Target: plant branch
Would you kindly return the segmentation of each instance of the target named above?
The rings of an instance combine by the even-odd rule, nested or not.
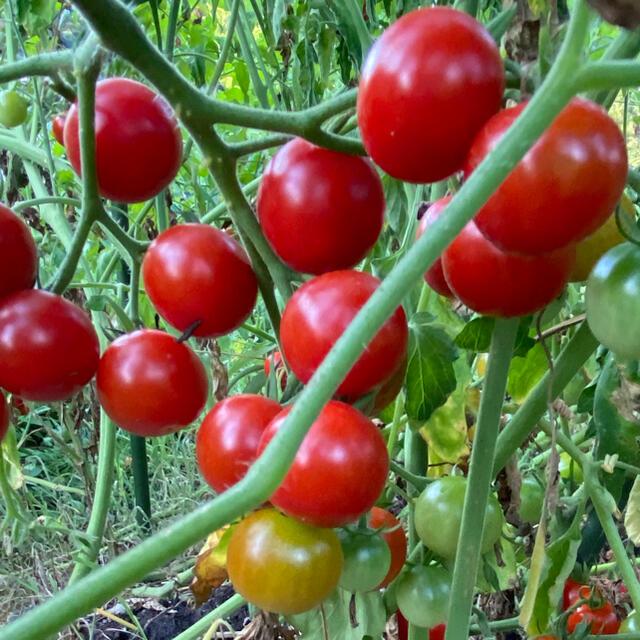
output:
[[[634,88],[640,86],[640,61],[620,60],[602,61],[589,62],[577,71],[575,81],[579,92],[626,88]]]
[[[0,66],[0,83],[5,83],[14,80],[29,76],[50,76],[61,70],[66,70],[71,71],[73,68],[73,51],[43,53],[38,55],[28,57],[21,60],[4,64]]]

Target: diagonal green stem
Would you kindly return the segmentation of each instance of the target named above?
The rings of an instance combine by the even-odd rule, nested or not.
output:
[[[508,375],[519,319],[496,319],[480,408],[474,439],[462,520],[453,574],[451,601],[444,640],[454,640],[468,637],[470,615],[481,552],[482,540],[486,509],[492,477],[492,461],[494,457]]]

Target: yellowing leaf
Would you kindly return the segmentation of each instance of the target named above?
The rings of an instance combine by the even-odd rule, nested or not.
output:
[[[640,546],[640,476],[636,476],[631,490],[629,496],[625,513],[624,524],[626,530],[629,538],[636,546]]]
[[[209,535],[203,547],[199,553],[194,568],[194,578],[190,586],[196,601],[196,605],[199,606],[208,600],[212,590],[220,586],[228,577],[226,567],[227,551],[230,537],[235,525],[227,525]]]

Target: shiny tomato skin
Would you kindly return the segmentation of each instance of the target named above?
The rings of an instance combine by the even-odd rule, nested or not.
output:
[[[121,428],[141,436],[157,436],[175,432],[185,427],[198,417],[205,404],[208,391],[208,381],[204,366],[195,353],[184,343],[179,343],[170,335],[158,330],[142,329],[119,337],[107,347],[100,360],[97,375],[97,388],[99,402],[111,419]]]
[[[396,584],[395,590],[398,608],[409,622],[417,626],[427,628],[434,627],[444,622],[448,613],[451,588],[451,576],[445,568],[436,565],[426,566],[418,565],[411,568],[400,576]]]
[[[442,623],[437,625],[429,630],[429,640],[444,640],[446,629],[446,623]]]
[[[54,117],[52,124],[52,133],[56,141],[60,144],[64,146],[64,126],[66,121],[66,117],[68,112],[64,112]]]
[[[274,509],[263,509],[250,514],[233,530],[227,553],[227,570],[235,590],[252,603],[264,610],[287,615],[304,612],[318,605],[330,595],[336,587],[342,571],[343,560],[340,542],[334,530],[313,527],[283,515]]]
[[[328,272],[304,283],[289,300],[283,312],[280,331],[281,345],[285,358],[291,369],[304,384],[308,382],[327,354],[361,308],[380,284],[380,280],[366,273],[350,270]],[[406,316],[401,306],[394,313],[379,331],[337,389],[337,393],[352,396],[359,396],[383,383],[397,370],[406,354],[408,335]]]
[[[0,280],[0,298],[16,291],[33,287],[36,279],[38,263],[37,248],[27,225],[11,209],[0,203],[0,272],[3,276]]]
[[[344,558],[343,569],[339,582],[340,587],[352,593],[374,590],[387,573],[390,566],[391,558],[390,548],[381,536],[371,532],[350,531],[346,529],[338,529],[337,533],[340,539]]]
[[[532,255],[547,253],[581,240],[591,234],[606,221],[620,198],[626,182],[628,165],[625,141],[616,123],[599,105],[582,98],[574,98],[524,157],[475,217],[479,229],[496,245],[506,251]],[[465,176],[469,175],[495,146],[527,104],[522,104],[500,112],[487,122],[474,141],[465,166]]]
[[[305,437],[290,469],[282,483],[270,499],[274,505],[290,516],[319,527],[338,527],[354,521],[371,509],[384,487],[389,467],[389,459],[384,440],[380,432],[370,420],[348,404],[331,400],[323,409]],[[263,433],[258,452],[259,456],[282,425],[292,408],[288,406],[274,418]]]
[[[592,624],[591,630],[591,634],[598,635],[610,635],[617,634],[620,627],[620,623],[610,602],[605,602],[601,607],[593,609],[587,604],[580,605],[569,617],[567,621],[567,629],[571,634],[579,624],[584,621],[588,625]]]
[[[199,320],[201,322],[192,334],[201,337],[215,337],[229,333],[242,324],[251,313],[257,298],[257,279],[244,249],[226,233],[209,225],[201,224],[181,224],[168,228],[152,242],[143,259],[142,272],[145,288],[152,303],[161,316],[170,324],[182,332]]]
[[[523,256],[504,252],[490,242],[478,229],[472,220],[465,227],[444,252],[442,258],[445,276],[452,291],[460,301],[476,312],[498,317],[513,317],[531,314],[550,303],[561,294],[564,289],[575,260],[575,247],[568,247],[549,254],[534,256]]]
[[[238,394],[219,401],[207,414],[199,429],[196,442],[196,454],[199,469],[207,482],[219,494],[242,479],[257,456],[257,451],[261,436],[268,423],[281,411],[282,407],[275,401],[258,395],[248,394]]]
[[[640,633],[640,617],[636,611],[633,609],[621,624],[619,630],[619,634],[630,633]]]
[[[400,572],[406,560],[407,550],[407,540],[406,535],[398,519],[388,511],[374,505],[368,517],[368,526],[374,529],[383,528],[382,536],[388,545],[391,553],[391,563],[388,572],[382,581],[375,589],[380,589],[388,585]],[[383,531],[387,529],[390,531]]]
[[[7,402],[4,394],[0,390],[0,442],[1,444],[8,430],[10,421],[10,413],[9,406]]]
[[[500,108],[504,84],[503,64],[497,46],[485,27],[465,13],[446,7],[429,7],[415,10],[403,16],[386,29],[370,50],[362,70],[357,102],[358,121],[364,145],[374,162],[390,175],[401,180],[418,183],[438,181],[461,169],[474,137],[486,120]]]
[[[384,195],[381,180],[368,160],[318,147],[299,137],[283,146],[269,162],[261,179],[257,202],[258,217],[264,234],[276,253],[285,264],[300,272],[316,274],[352,267],[361,261],[374,245],[382,229],[385,207]]]
[[[581,598],[581,591],[586,590],[584,596],[588,598],[590,589],[587,585],[577,582],[571,578],[567,578],[564,585],[563,592],[563,610],[565,611],[573,605],[577,600]]]
[[[272,364],[275,368],[275,373],[280,382],[280,387],[284,392],[287,382],[287,374],[281,352],[279,350],[275,350],[264,359],[264,368],[265,374],[268,378],[271,372]]]
[[[41,290],[22,290],[0,299],[0,387],[29,400],[44,402],[62,401],[79,391],[95,374],[99,358],[98,336],[91,322],[83,310],[60,296]]]
[[[437,258],[433,265],[427,271],[424,275],[424,279],[430,287],[439,294],[453,299],[454,295],[446,281],[442,265],[441,258]],[[416,240],[432,225],[445,209],[447,204],[451,201],[452,196],[446,196],[432,204],[426,211],[420,221],[417,229]]]
[[[96,162],[100,195],[118,202],[134,203],[148,200],[161,192],[176,176],[182,160],[182,137],[176,118],[167,102],[152,90],[139,82],[125,78],[109,78],[96,84],[95,107]],[[77,174],[81,176],[81,164],[79,138],[79,120],[77,104],[73,104],[67,115],[64,128],[64,143],[70,163]]]

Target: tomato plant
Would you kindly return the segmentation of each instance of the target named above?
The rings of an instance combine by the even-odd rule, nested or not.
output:
[[[98,365],[99,353],[98,337],[91,322],[83,310],[60,296],[41,290],[22,290],[7,296],[0,301],[0,387],[31,400],[46,402],[65,400],[78,391],[92,379]]]
[[[275,350],[264,359],[264,370],[267,377],[270,376],[272,367],[274,368],[276,377],[278,378],[281,390],[285,390],[287,383],[287,373],[281,353],[279,350]]]
[[[446,629],[446,623],[442,623],[430,629],[429,634],[429,640],[444,640],[444,637]]]
[[[320,604],[336,587],[341,574],[343,563],[342,551],[338,537],[334,531],[310,526],[281,514],[274,509],[263,509],[245,517],[234,530],[230,540],[227,555],[227,568],[230,579],[236,591],[260,608],[282,614],[292,614],[306,611]]]
[[[567,578],[564,585],[563,592],[563,610],[567,610],[582,597],[589,598],[590,588],[586,585],[576,581],[571,578]]]
[[[627,160],[625,141],[615,121],[598,105],[586,99],[574,98],[525,156],[474,218],[479,229],[496,245],[505,251],[536,255],[556,250],[585,238],[604,223],[619,200],[626,182]],[[465,176],[469,175],[492,149],[524,109],[525,103],[498,113],[486,123],[475,139],[465,165]]]
[[[34,284],[36,279],[38,264],[38,258],[36,245],[26,224],[10,209],[4,205],[0,204],[0,272],[2,276],[0,283],[0,298],[10,293],[23,289],[30,289]]]
[[[171,325],[182,331],[199,322],[192,335],[204,337],[215,337],[228,333],[242,324],[247,318],[255,305],[257,294],[257,281],[245,250],[225,232],[205,224],[182,224],[171,227],[159,235],[151,244],[144,257],[142,271],[145,288],[151,301],[162,317]]]
[[[544,498],[544,489],[538,480],[535,477],[527,476],[522,479],[520,494],[520,502],[519,515],[523,522],[534,524],[538,523],[541,517]]]
[[[288,265],[301,272],[317,274],[351,267],[360,262],[376,242],[382,228],[385,205],[384,195],[380,178],[368,160],[320,148],[300,138],[296,138],[283,146],[270,161],[261,178],[257,204],[259,220],[264,233],[277,255]]]
[[[383,437],[373,423],[350,405],[336,401],[330,401],[323,409],[307,434],[286,477],[271,498],[273,504],[289,515],[314,525],[325,527],[337,527],[354,521],[372,507],[384,487],[389,467],[389,459]],[[287,407],[270,422],[262,436],[258,452],[262,452],[284,422],[291,409]]]
[[[196,442],[196,453],[199,469],[206,480],[215,491],[222,492],[240,480],[257,457],[257,451],[261,436],[268,423],[281,411],[282,407],[275,401],[261,396],[249,394],[238,394],[221,400],[207,413],[199,429]]]
[[[10,421],[10,410],[4,394],[0,390],[0,444],[5,436],[8,430]]]
[[[8,128],[12,128],[20,125],[26,120],[28,104],[27,100],[15,90],[8,90],[0,93],[0,124]]]
[[[391,562],[391,554],[389,546],[381,536],[372,532],[349,531],[344,529],[338,531],[344,559],[343,570],[338,584],[344,589],[351,592],[365,592],[376,588],[388,573]]]
[[[629,331],[629,319],[635,317],[640,310],[640,247],[634,243],[626,242],[616,246],[604,254],[596,264],[588,278],[585,296],[587,321],[595,337],[605,346],[615,352],[618,357],[625,359],[635,359],[640,357],[640,338],[635,331]]]
[[[456,553],[467,482],[466,478],[458,476],[445,476],[430,483],[417,499],[415,505],[415,525],[417,533],[424,544],[437,554],[447,558],[453,558]],[[483,553],[490,551],[501,535],[504,519],[501,507],[495,496],[491,495],[486,508],[485,521],[481,549]]]
[[[451,577],[445,568],[438,566],[425,566],[419,565],[411,568],[399,578],[396,584],[396,598],[398,607],[408,622],[420,627],[434,627],[446,621],[448,612],[451,588]]]
[[[387,29],[371,48],[362,69],[357,102],[358,120],[363,142],[368,153],[381,168],[394,177],[411,182],[433,182],[443,179],[461,168],[475,135],[487,119],[499,109],[504,86],[503,64],[496,44],[484,26],[466,14],[448,7],[432,7],[415,10],[403,16]]]
[[[205,405],[208,389],[208,382],[204,366],[198,357],[186,344],[178,342],[170,335],[160,331],[146,329],[123,335],[110,344],[101,357],[97,373],[97,388],[99,402],[111,419],[122,428],[142,436],[158,436],[174,432],[186,426],[196,419]]]
[[[489,241],[478,229],[472,220],[442,254],[442,262],[446,280],[451,290],[463,303],[476,312],[499,317],[512,317],[530,314],[550,303],[561,294],[564,289],[575,260],[575,249],[571,246],[549,254],[534,256],[524,256],[504,252]]]
[[[60,144],[64,146],[64,127],[66,120],[67,114],[66,110],[65,112],[57,115],[53,118],[52,123],[52,133],[56,141]]]
[[[431,288],[441,295],[448,297],[455,297],[446,281],[442,265],[442,258],[437,258],[433,265],[427,271],[424,275],[424,279]],[[452,196],[447,196],[435,202],[426,210],[419,223],[416,235],[416,239],[426,232],[429,226],[432,225],[445,209],[447,204],[451,201]]]
[[[407,538],[399,520],[387,510],[374,506],[371,511],[368,517],[368,525],[372,528],[384,528],[382,532],[382,537],[389,547],[391,554],[391,560],[388,572],[376,588],[379,589],[388,585],[400,572],[405,563],[407,552]]]
[[[640,633],[640,617],[634,609],[630,613],[620,625],[618,632],[621,634],[628,633]]]
[[[345,270],[327,273],[312,279],[300,287],[289,300],[283,313],[280,331],[282,349],[287,362],[295,374],[303,383],[307,383],[333,345],[381,282],[372,275],[352,270]],[[408,341],[408,330],[404,310],[400,306],[379,331],[337,389],[337,393],[358,397],[387,380],[399,367],[405,355]]]
[[[567,629],[571,634],[579,624],[583,623],[590,627],[590,632],[595,635],[612,635],[618,633],[620,625],[613,607],[610,602],[606,602],[600,607],[592,608],[587,604],[580,605],[569,617],[567,621]]]
[[[176,118],[166,101],[152,90],[139,82],[125,78],[109,78],[99,82],[96,87],[95,102],[95,115],[96,161],[99,188],[102,196],[118,202],[133,203],[150,199],[161,192],[176,176],[182,160],[182,137]],[[76,173],[81,174],[79,131],[79,119],[77,105],[73,104],[67,114],[64,129],[64,142],[69,160]]]

